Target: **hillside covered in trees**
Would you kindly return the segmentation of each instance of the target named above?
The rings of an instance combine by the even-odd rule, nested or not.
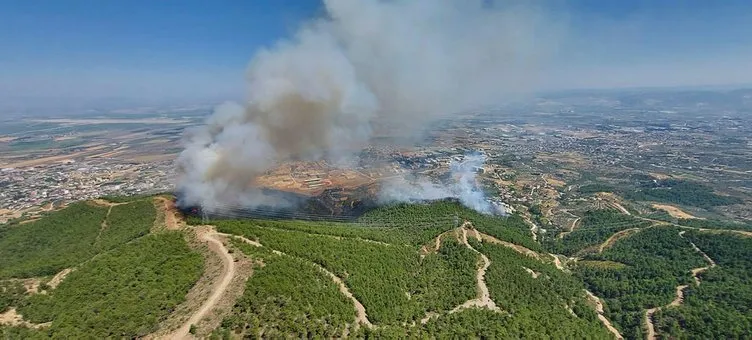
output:
[[[751,237],[736,228],[712,227],[712,220],[664,222],[611,210],[584,211],[578,228],[562,237],[534,237],[524,215],[490,216],[479,214],[451,201],[383,206],[349,222],[242,219],[201,220],[182,216],[173,208],[169,197],[157,196],[78,202],[36,220],[0,226],[0,326],[0,337],[10,339],[180,337],[191,335],[201,338],[511,338],[590,339],[662,337],[689,338],[750,338],[752,291]]]

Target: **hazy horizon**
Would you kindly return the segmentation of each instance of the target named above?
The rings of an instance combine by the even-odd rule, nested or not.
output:
[[[220,4],[197,1],[183,2],[178,10],[167,4],[144,1],[98,3],[94,6],[84,0],[74,0],[62,4],[38,1],[8,1],[0,5],[0,44],[5,52],[0,58],[0,109],[87,105],[119,99],[126,102],[190,104],[242,99],[247,90],[246,77],[248,63],[258,52],[270,47],[278,40],[292,38],[297,28],[322,15],[321,0],[281,1],[227,1]],[[752,82],[752,46],[752,22],[746,20],[752,13],[752,3],[737,1],[710,3],[702,1],[682,1],[613,3],[583,0],[550,0],[533,5],[518,1],[483,1],[489,11],[502,7],[520,7],[536,15],[546,25],[539,25],[534,41],[537,66],[529,76],[536,92],[590,89],[626,89],[640,87],[749,86]]]

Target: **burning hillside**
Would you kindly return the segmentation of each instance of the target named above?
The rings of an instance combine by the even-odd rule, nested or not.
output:
[[[248,69],[249,88],[247,101],[241,104],[227,103],[218,107],[203,126],[187,131],[184,149],[178,159],[178,189],[185,205],[200,206],[204,211],[220,211],[232,206],[286,209],[299,205],[296,200],[271,193],[278,191],[311,197],[336,196],[342,202],[349,202],[348,187],[359,188],[379,181],[366,174],[345,170],[333,170],[324,176],[306,171],[298,178],[296,169],[284,169],[290,177],[276,175],[279,164],[295,161],[339,163],[357,158],[357,154],[377,138],[375,122],[383,122],[407,136],[401,142],[417,139],[418,131],[432,121],[450,114],[492,104],[520,95],[534,77],[535,62],[549,46],[538,41],[545,36],[539,25],[545,22],[538,14],[521,7],[496,5],[483,0],[461,1],[438,0],[396,1],[362,0],[324,0],[326,15],[303,26],[292,39],[280,42],[256,54]],[[489,211],[480,191],[474,189],[467,176],[460,176],[459,182],[443,187],[419,178],[412,184],[397,180],[388,182],[378,195],[380,201],[408,200],[456,197],[469,206],[483,212]]]

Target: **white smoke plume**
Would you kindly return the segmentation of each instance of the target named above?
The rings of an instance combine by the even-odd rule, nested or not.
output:
[[[477,182],[477,173],[484,165],[486,158],[483,154],[474,153],[467,155],[460,161],[454,161],[450,164],[451,180],[447,183],[436,183],[424,178],[419,178],[412,180],[401,178],[387,182],[382,188],[380,199],[383,203],[402,202],[415,202],[448,198],[456,198],[464,205],[479,212],[486,214],[504,214],[503,210],[496,208],[487,200],[484,192]]]
[[[282,204],[271,201],[252,185],[254,179],[280,162],[291,160],[326,160],[341,159],[367,145],[372,135],[372,121],[393,122],[405,132],[419,131],[422,125],[441,115],[495,103],[515,97],[532,89],[540,60],[552,50],[550,23],[535,11],[520,7],[506,6],[486,0],[425,0],[403,1],[359,0],[324,0],[326,17],[314,20],[302,27],[292,39],[279,42],[272,47],[261,51],[251,61],[247,75],[249,86],[247,102],[241,105],[230,103],[219,106],[205,124],[187,133],[184,150],[178,158],[179,176],[177,187],[185,204],[198,205],[209,211],[228,205]]]

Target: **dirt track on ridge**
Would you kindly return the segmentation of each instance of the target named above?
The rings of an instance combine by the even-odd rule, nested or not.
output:
[[[577,225],[581,219],[581,217],[577,217],[572,223],[568,231],[563,232],[558,235],[559,240],[560,239],[563,239],[565,235],[572,233],[575,229],[577,226]]]
[[[18,314],[15,308],[10,308],[5,312],[0,314],[0,325],[21,326],[31,328],[40,329],[48,327],[51,325],[51,322],[40,324],[35,324],[27,321],[23,319],[22,315]]]
[[[218,237],[223,236],[212,229],[204,226],[197,229],[197,235],[200,240],[208,243],[209,249],[219,255],[222,259],[223,268],[220,281],[216,282],[209,297],[193,315],[177,330],[166,337],[170,339],[190,339],[190,326],[196,324],[214,308],[218,303],[230,284],[235,274],[235,262],[229,251]]]
[[[163,197],[156,197],[155,200],[162,203],[162,211],[164,212],[165,224],[165,228],[169,230],[177,230],[181,229],[183,223],[182,223],[177,215],[177,211],[173,202],[170,200]]]
[[[598,318],[611,333],[618,339],[623,339],[623,337],[620,333],[603,314],[604,314],[603,304],[600,299],[591,292],[589,290],[585,290],[586,293],[589,299],[594,302]]]
[[[477,271],[476,278],[478,293],[478,297],[474,299],[466,301],[466,302],[454,308],[450,313],[454,313],[463,309],[473,307],[487,308],[496,311],[501,311],[499,307],[496,306],[495,302],[491,299],[489,291],[485,281],[485,273],[491,263],[487,256],[474,249],[469,243],[467,237],[467,226],[470,225],[469,222],[465,222],[461,227],[462,235],[461,243],[474,252],[480,255],[483,264]]]
[[[365,308],[359,300],[350,292],[348,287],[345,285],[344,281],[333,273],[317,263],[303,259],[298,258],[301,260],[311,264],[331,278],[334,283],[338,286],[340,293],[352,301],[356,312],[356,324],[361,324],[370,327],[374,327],[367,317]],[[233,237],[253,246],[260,247],[264,246],[260,243],[241,236],[221,233],[215,233],[218,235]],[[289,256],[297,259],[297,257],[292,256],[276,250],[271,250],[276,254],[282,256]]]
[[[603,243],[598,247],[598,252],[601,253],[606,249],[610,247],[617,241],[622,238],[626,237],[641,230],[641,228],[632,228],[623,230],[617,232],[611,236]]]
[[[647,339],[651,340],[656,339],[654,324],[652,318],[655,313],[663,308],[670,307],[679,306],[683,303],[684,295],[684,290],[690,286],[688,285],[680,285],[676,287],[675,298],[668,305],[651,308],[645,311],[645,323],[647,330]],[[690,270],[695,283],[699,286],[701,282],[698,276],[701,273],[716,266],[716,263],[693,243],[694,242],[689,241],[694,250],[702,255],[705,261],[709,263],[709,266],[694,268]],[[683,238],[685,231],[680,231],[679,236]]]

